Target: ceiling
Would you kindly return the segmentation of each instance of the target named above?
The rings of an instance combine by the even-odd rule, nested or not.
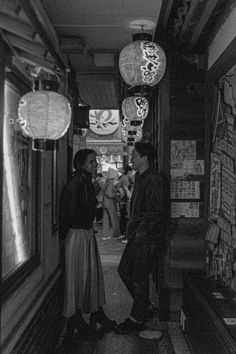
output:
[[[62,0],[58,1],[50,0],[43,0],[42,2],[52,24],[61,40],[62,47],[64,46],[71,63],[77,74],[77,82],[81,98],[86,102],[90,104],[92,108],[119,108],[119,104],[117,92],[118,68],[117,62],[119,53],[123,47],[132,41],[132,34],[143,29],[148,30],[153,36],[154,34],[160,11],[162,0],[95,0]]]
[[[207,42],[223,20],[223,13],[235,4],[235,0],[119,0],[0,0],[0,34],[8,49],[12,54],[12,59],[8,66],[10,71],[13,66],[19,74],[31,79],[33,74],[35,77],[40,69],[46,72],[60,76],[69,71],[76,81],[80,97],[94,109],[103,108],[119,108],[121,93],[125,85],[119,74],[118,61],[119,53],[123,47],[132,41],[132,35],[136,32],[146,31],[152,34],[153,40],[170,45],[180,52],[185,58],[194,64],[198,64],[200,56],[205,53]]]

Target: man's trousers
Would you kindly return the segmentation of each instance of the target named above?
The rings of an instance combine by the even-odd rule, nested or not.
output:
[[[144,321],[147,309],[150,305],[149,294],[149,276],[154,262],[154,258],[156,254],[156,248],[154,244],[149,244],[147,240],[139,238],[136,235],[133,239],[128,242],[124,251],[118,268],[118,272],[122,280],[126,286],[133,299],[133,304],[131,312],[132,317],[139,321]]]

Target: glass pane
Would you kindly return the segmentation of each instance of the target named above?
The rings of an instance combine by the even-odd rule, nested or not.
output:
[[[33,191],[32,180],[32,165],[31,160],[32,154],[28,139],[22,135],[19,124],[16,120],[17,114],[18,103],[21,96],[15,87],[8,82],[5,83],[5,106],[3,132],[3,151],[4,157],[3,189],[2,234],[3,241],[2,248],[2,277],[4,279],[31,257],[34,252],[33,233],[32,221],[33,219],[32,196]]]

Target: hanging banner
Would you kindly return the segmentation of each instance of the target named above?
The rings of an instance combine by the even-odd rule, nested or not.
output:
[[[119,110],[102,110],[98,109],[98,110],[91,109],[89,112],[90,128],[90,130],[96,134],[101,135],[107,135],[112,134],[118,129],[120,120],[119,114]]]

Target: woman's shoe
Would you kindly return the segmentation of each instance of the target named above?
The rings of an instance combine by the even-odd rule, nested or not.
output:
[[[120,241],[124,244],[127,244],[128,242],[128,240],[127,239]]]
[[[95,330],[97,329],[97,324],[99,324],[102,328],[104,330],[107,332],[110,331],[115,331],[117,327],[117,324],[115,320],[110,320],[105,314],[102,308],[99,308],[99,310],[95,312],[92,312],[90,316],[90,320],[89,322],[91,327]]]
[[[102,240],[108,240],[112,239],[112,236],[107,236],[109,237],[102,237]]]
[[[74,333],[84,336],[94,335],[94,329],[86,322],[82,316],[80,317],[79,317],[75,315],[71,317],[70,317],[67,322],[67,330],[72,333],[74,334]]]
[[[144,329],[144,323],[140,323],[132,321],[130,318],[127,318],[126,320],[118,325],[116,331],[117,334],[129,334],[133,332],[138,332]]]

